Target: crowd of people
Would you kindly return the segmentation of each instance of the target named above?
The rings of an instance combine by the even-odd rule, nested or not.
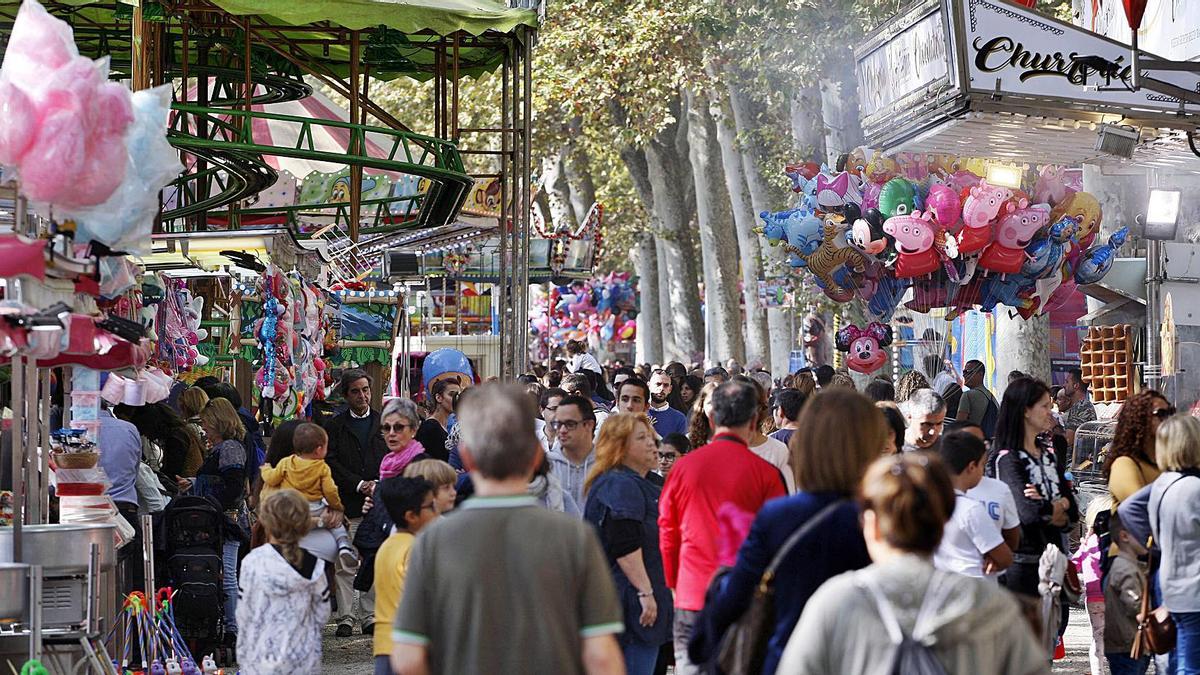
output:
[[[346,407],[321,423],[287,422],[275,429],[265,449],[253,418],[227,383],[207,382],[179,393],[179,413],[161,405],[166,424],[136,424],[146,413],[116,409],[100,428],[140,458],[147,438],[162,449],[157,475],[181,492],[218,499],[229,520],[225,562],[226,624],[244,673],[321,673],[321,628],[332,615],[338,636],[371,635],[376,673],[495,673],[499,672],[674,673],[1046,673],[1070,603],[1084,594],[1094,634],[1092,673],[1145,673],[1152,655],[1139,641],[1145,604],[1173,620],[1177,641],[1157,672],[1200,674],[1200,419],[1180,415],[1159,393],[1145,390],[1124,403],[1103,469],[1112,496],[1080,513],[1072,471],[1070,436],[1097,414],[1076,371],[1060,392],[1016,372],[998,399],[987,389],[983,363],[968,361],[960,378],[932,363],[895,381],[876,377],[859,394],[851,377],[826,366],[776,378],[732,363],[702,370],[679,365],[607,368],[577,349],[570,363],[503,383],[435,382],[423,407],[393,398],[376,411],[371,378],[362,370],[343,371],[338,389]],[[138,509],[138,492],[123,492],[130,471],[105,451],[119,507]],[[1070,533],[1082,518],[1084,535],[1072,551]]]

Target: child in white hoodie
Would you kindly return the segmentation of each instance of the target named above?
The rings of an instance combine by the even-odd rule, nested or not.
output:
[[[318,675],[321,671],[321,630],[330,614],[329,591],[323,563],[310,553],[299,548],[298,542],[312,528],[308,502],[298,491],[283,489],[268,496],[259,507],[259,517],[270,543],[256,548],[245,557],[239,577],[239,599],[236,611],[240,632],[237,648],[237,661],[242,672],[258,675]]]

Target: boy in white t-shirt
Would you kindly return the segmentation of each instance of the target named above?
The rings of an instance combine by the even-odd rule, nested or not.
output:
[[[992,520],[996,522],[1006,543],[1014,551],[1020,541],[1020,521],[1012,491],[1004,482],[984,475],[978,484],[967,491],[967,496],[981,503]],[[955,428],[968,433],[982,441],[986,440],[980,426],[970,423],[962,423]]]
[[[939,453],[950,473],[956,496],[955,509],[945,527],[941,543],[934,556],[934,565],[939,569],[979,578],[1006,569],[1012,562],[1012,552],[1004,540],[999,528],[979,502],[967,496],[967,491],[978,485],[982,477],[986,447],[982,441],[968,432],[956,431],[943,436]]]

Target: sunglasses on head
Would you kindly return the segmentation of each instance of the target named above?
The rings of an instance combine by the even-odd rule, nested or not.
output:
[[[1164,420],[1175,415],[1178,409],[1172,406],[1171,407],[1161,408],[1153,411],[1151,414],[1161,420]]]

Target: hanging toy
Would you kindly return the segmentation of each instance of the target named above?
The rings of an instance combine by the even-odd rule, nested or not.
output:
[[[864,329],[852,324],[837,331],[835,340],[838,351],[848,352],[847,365],[851,370],[865,374],[877,371],[886,363],[888,357],[883,348],[891,344],[893,337],[891,328],[888,324],[872,322]]]

